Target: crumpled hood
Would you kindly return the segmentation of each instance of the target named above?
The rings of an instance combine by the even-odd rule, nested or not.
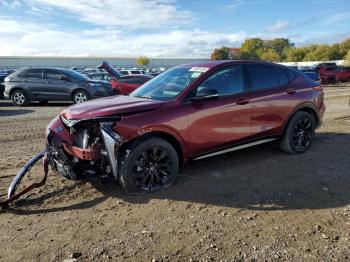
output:
[[[89,119],[98,117],[102,117],[114,115],[120,115],[128,113],[138,112],[143,111],[154,110],[160,107],[164,102],[145,98],[141,98],[130,96],[124,96],[120,95],[118,96],[114,96],[92,100],[79,104],[71,106],[65,109],[60,114],[67,119]]]

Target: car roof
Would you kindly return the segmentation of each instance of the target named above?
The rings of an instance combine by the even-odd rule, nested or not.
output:
[[[196,62],[185,64],[178,66],[179,67],[206,67],[210,69],[214,68],[218,66],[226,65],[243,64],[254,64],[269,65],[285,67],[285,66],[278,64],[264,61],[250,60],[216,60],[214,61],[200,62]]]

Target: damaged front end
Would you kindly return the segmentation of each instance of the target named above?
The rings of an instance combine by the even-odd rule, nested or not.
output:
[[[118,157],[116,153],[124,142],[122,138],[118,134],[113,131],[113,127],[121,120],[119,116],[101,117],[89,119],[70,120],[61,115],[53,120],[48,127],[47,132],[47,147],[49,163],[53,170],[66,177],[72,179],[76,179],[84,175],[113,174],[114,177],[118,178],[117,163]]]
[[[105,175],[112,174],[117,180],[118,176],[118,151],[124,143],[124,139],[112,130],[121,118],[117,116],[99,117],[91,119],[86,119],[72,120],[66,119],[63,115],[59,115],[51,121],[46,131],[47,145],[45,149],[30,160],[26,164],[19,172],[13,180],[8,190],[8,199],[0,203],[0,207],[7,207],[9,203],[17,199],[31,190],[45,184],[48,172],[48,166],[51,166],[53,171],[69,179],[78,179],[88,175]],[[20,192],[15,193],[24,176],[30,171],[31,167],[43,158],[44,172],[44,178],[38,183],[34,183]]]

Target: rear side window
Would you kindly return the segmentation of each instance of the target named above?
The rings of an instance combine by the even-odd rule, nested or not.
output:
[[[250,89],[256,91],[274,88],[279,86],[279,78],[277,70],[274,67],[270,66],[262,66],[258,65],[254,66],[248,66],[248,70],[250,78]]]
[[[26,78],[42,78],[43,72],[43,70],[41,69],[31,69],[27,70],[27,71],[25,75]]]
[[[57,80],[61,80],[62,78],[66,78],[66,75],[64,73],[54,70],[46,70],[45,73],[45,78],[48,79]]]

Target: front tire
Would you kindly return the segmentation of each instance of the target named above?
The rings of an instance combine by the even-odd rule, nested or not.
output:
[[[119,181],[121,185],[128,193],[135,194],[146,192],[157,191],[171,186],[176,180],[178,170],[179,162],[177,153],[173,146],[166,141],[162,139],[154,137],[155,138],[149,138],[139,143],[135,143],[126,152],[122,157],[119,172]]]
[[[24,106],[28,105],[29,101],[29,100],[26,94],[23,90],[16,90],[12,93],[11,98],[11,99],[14,105],[19,106]]]
[[[90,97],[88,93],[86,91],[82,90],[80,90],[76,91],[73,95],[73,101],[75,104],[79,104],[84,102],[90,99]]]
[[[288,153],[293,154],[298,154],[306,152],[311,146],[315,133],[316,122],[313,116],[306,112],[298,111],[293,115],[288,124],[286,128],[285,133],[281,141],[280,146],[282,150]]]

